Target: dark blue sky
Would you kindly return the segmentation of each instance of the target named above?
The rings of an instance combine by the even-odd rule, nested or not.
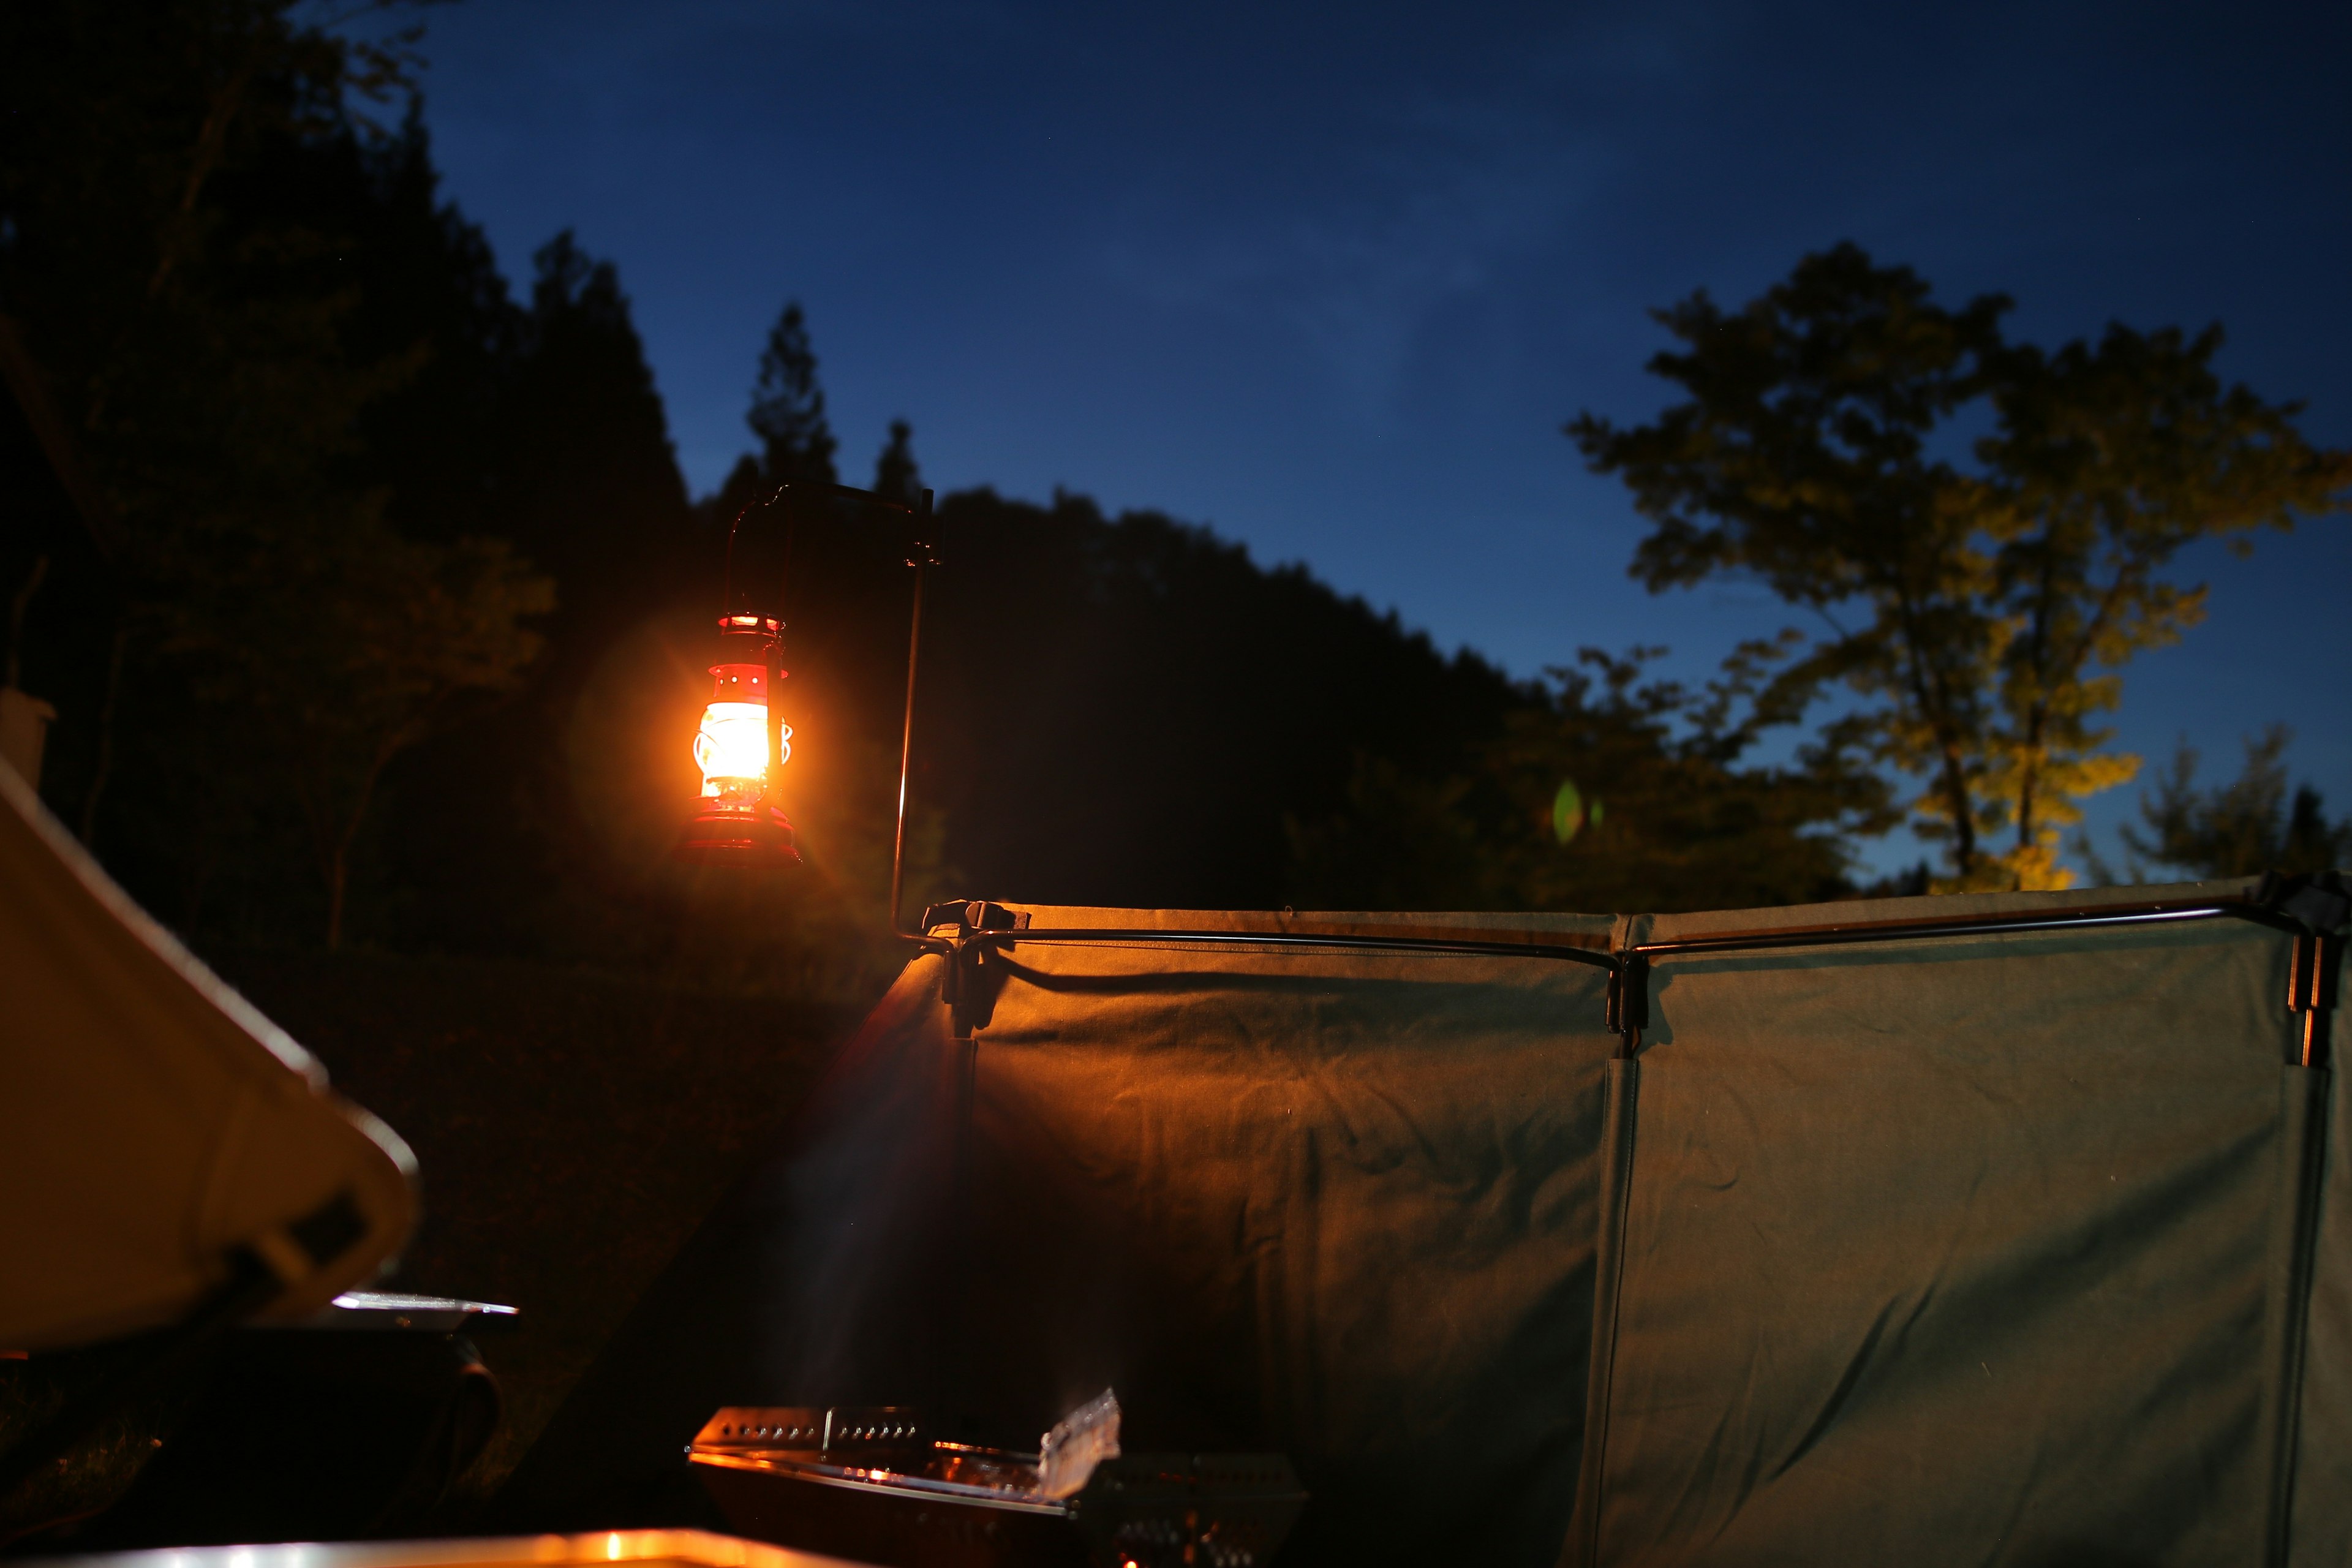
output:
[[[1616,483],[1587,475],[1558,427],[1580,408],[1638,420],[1664,400],[1640,366],[1664,340],[1643,312],[1699,287],[1740,302],[1783,275],[1801,253],[1846,238],[1920,269],[1948,300],[1997,289],[2017,298],[2012,331],[2046,343],[2131,324],[2226,325],[2225,371],[2267,397],[2305,399],[2310,436],[2352,446],[2352,9],[2341,4],[1875,5],[1075,5],[883,0],[638,5],[593,0],[478,0],[430,15],[426,111],[450,195],[488,230],[510,277],[562,226],[621,268],[693,488],[709,489],[749,440],[741,420],[762,334],[788,296],[806,305],[848,479],[862,481],[890,417],[910,417],[928,482],[1043,498],[1056,485],[1212,524],[1266,562],[1306,560],[1324,579],[1527,675],[1585,645],[1671,644],[1676,671],[1701,676],[1733,642],[1791,618],[1763,593],[1720,587],[1652,598],[1623,574],[1643,526]],[[2330,519],[2234,563],[2214,550],[2188,567],[2214,586],[2209,624],[2129,668],[2121,740],[2158,763],[2183,732],[2206,751],[2209,780],[2236,772],[2239,737],[2274,718],[2296,724],[2295,769],[2352,809],[2352,526]],[[2131,786],[2093,804],[2102,832],[2134,807]],[[1871,856],[1885,865],[1917,853],[1900,838]]]

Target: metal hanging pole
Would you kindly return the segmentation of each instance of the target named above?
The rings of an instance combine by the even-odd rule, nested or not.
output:
[[[907,689],[902,730],[901,766],[898,785],[897,824],[889,897],[889,921],[894,933],[904,935],[898,923],[901,903],[907,826],[909,766],[926,564],[919,560],[915,564],[915,581],[908,659]]]
[[[906,841],[912,733],[922,616],[925,577],[928,567],[937,563],[936,548],[931,537],[931,491],[924,489],[917,517],[918,536],[913,540],[907,562],[915,572],[910,623],[895,840],[889,897],[888,923],[893,933],[901,936],[920,935],[899,928]]]

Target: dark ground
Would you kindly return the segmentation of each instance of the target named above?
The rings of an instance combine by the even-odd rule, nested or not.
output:
[[[325,1063],[337,1089],[387,1121],[415,1149],[422,1173],[425,1215],[398,1270],[378,1287],[510,1303],[522,1313],[513,1329],[483,1336],[480,1349],[506,1394],[507,1422],[467,1489],[484,1496],[511,1469],[640,1295],[709,1209],[780,1131],[824,1062],[830,1043],[863,1009],[774,997],[685,990],[651,980],[512,962],[353,954],[235,952],[213,956],[220,972]]]

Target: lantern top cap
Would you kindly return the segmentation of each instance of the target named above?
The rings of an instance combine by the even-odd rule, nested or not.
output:
[[[784,623],[778,617],[748,613],[731,613],[719,617],[718,624],[722,633],[780,637],[784,628]]]

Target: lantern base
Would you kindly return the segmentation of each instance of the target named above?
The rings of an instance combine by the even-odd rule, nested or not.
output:
[[[750,810],[724,808],[708,801],[684,828],[671,852],[674,859],[689,864],[730,867],[748,870],[782,869],[798,867],[802,862],[795,846],[794,829],[781,809],[760,805]]]

